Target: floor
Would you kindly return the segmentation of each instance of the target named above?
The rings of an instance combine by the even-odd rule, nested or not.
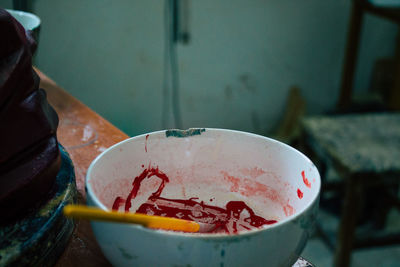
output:
[[[352,267],[362,267],[366,266],[383,267],[400,267],[400,244],[395,246],[379,247],[375,248],[361,249],[354,251],[352,257]],[[333,252],[318,234],[315,234],[308,242],[302,254],[302,256],[317,267],[326,267],[333,266]],[[330,215],[322,209],[320,212],[319,221],[323,221],[329,224],[338,226],[338,219],[334,216]],[[389,225],[400,227],[400,212],[393,210],[390,215],[389,219],[390,219]]]
[[[355,250],[352,254],[351,267],[367,267],[371,266],[378,267],[400,267],[400,244],[394,246],[378,247]],[[328,267],[333,266],[333,250],[323,240],[318,231],[314,231],[314,235],[309,240],[302,254],[302,256],[317,267]],[[322,226],[325,232],[334,240],[336,236],[339,220],[338,216],[325,207],[320,207],[318,218],[318,224]],[[400,233],[400,212],[395,209],[391,209],[388,216],[385,228],[385,231]],[[332,179],[337,179],[333,173],[328,176]],[[363,231],[362,226],[359,230]],[[364,228],[368,228],[368,226],[364,226]]]

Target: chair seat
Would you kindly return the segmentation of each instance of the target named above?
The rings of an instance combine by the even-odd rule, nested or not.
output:
[[[377,114],[352,114],[332,116],[318,116],[306,118],[302,122],[306,137],[314,150],[319,152],[349,173],[354,174],[361,174],[365,173],[372,174],[396,173],[400,172],[400,113],[379,113]]]
[[[376,6],[383,7],[388,7],[386,8],[392,7],[396,7],[396,8],[400,7],[400,0],[369,0],[370,3]]]

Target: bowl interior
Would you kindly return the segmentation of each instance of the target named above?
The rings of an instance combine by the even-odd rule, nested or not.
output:
[[[242,200],[258,215],[268,219],[279,220],[278,224],[291,218],[305,210],[318,196],[320,185],[319,173],[313,163],[306,157],[296,150],[280,142],[261,136],[237,131],[216,129],[194,129],[185,131],[172,130],[156,132],[131,138],[113,146],[105,151],[93,162],[88,171],[86,183],[88,194],[93,198],[96,205],[104,209],[111,209],[116,197],[126,198],[131,191],[134,178],[140,174],[147,168],[157,168],[169,177],[169,182],[165,184],[161,196],[167,198],[182,199],[197,198],[207,204],[223,207],[230,201]],[[158,189],[161,183],[159,178],[144,179],[137,196],[132,203],[131,211],[135,211],[153,193]]]

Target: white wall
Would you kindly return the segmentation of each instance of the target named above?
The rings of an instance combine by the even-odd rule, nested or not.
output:
[[[309,113],[320,113],[333,108],[337,100],[350,5],[350,0],[307,0],[303,1],[287,0],[253,0],[249,1],[231,0],[211,0],[195,1],[191,0],[190,43],[186,46],[180,46],[178,50],[180,65],[182,114],[184,128],[193,127],[214,127],[239,129],[249,131],[266,131],[275,126],[281,116],[290,85],[298,85],[306,99]],[[43,22],[37,61],[38,66],[63,87],[130,135],[161,129],[161,117],[164,32],[163,21],[163,1],[147,0],[67,0],[35,0],[34,5],[35,13],[41,17]],[[389,22],[367,15],[362,42],[355,86],[358,91],[367,89],[372,65],[375,59],[392,55],[397,27]]]

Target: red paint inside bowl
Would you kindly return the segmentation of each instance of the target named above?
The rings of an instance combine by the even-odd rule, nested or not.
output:
[[[255,214],[255,213],[244,201],[229,201],[224,207],[220,207],[206,204],[197,198],[181,199],[174,199],[161,197],[161,194],[169,180],[168,176],[157,168],[149,167],[133,180],[132,189],[126,198],[118,196],[114,201],[112,209],[117,210],[122,206],[126,212],[130,212],[131,202],[136,196],[144,179],[155,177],[161,180],[161,183],[157,189],[135,212],[144,214],[170,217],[184,219],[213,225],[208,233],[221,233],[236,234],[243,230],[249,230],[276,223],[276,220],[269,220]]]

